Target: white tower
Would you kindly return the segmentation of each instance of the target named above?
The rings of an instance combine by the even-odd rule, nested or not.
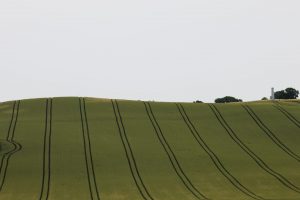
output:
[[[273,100],[275,99],[274,90],[273,86],[271,89],[271,94],[270,99]]]

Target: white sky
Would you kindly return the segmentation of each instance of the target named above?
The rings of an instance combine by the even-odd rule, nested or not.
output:
[[[46,1],[36,0],[0,0],[0,101],[15,99],[51,96],[90,96],[95,97],[171,101],[192,101],[198,99],[211,103],[215,98],[230,95],[247,100],[259,99],[265,96],[269,97],[270,89],[273,85],[277,90],[292,86],[300,90],[300,0],[136,0],[50,0]]]

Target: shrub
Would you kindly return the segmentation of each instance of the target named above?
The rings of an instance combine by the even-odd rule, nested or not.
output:
[[[194,101],[194,103],[203,103],[203,102],[199,100],[195,100],[197,101]]]
[[[230,96],[226,96],[222,98],[217,98],[215,101],[215,103],[223,103],[238,102],[242,102],[242,100],[240,99],[235,98],[235,97]]]

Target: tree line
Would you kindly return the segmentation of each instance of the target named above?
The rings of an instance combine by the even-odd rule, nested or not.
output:
[[[293,88],[289,87],[284,90],[276,91],[274,94],[275,99],[297,99],[299,95],[299,91]],[[226,96],[224,97],[215,99],[215,103],[222,103],[239,102],[243,102],[243,100],[241,99],[230,96]],[[202,101],[198,100],[197,100],[193,102],[196,103],[203,103]],[[268,98],[264,97],[260,100],[268,100]]]

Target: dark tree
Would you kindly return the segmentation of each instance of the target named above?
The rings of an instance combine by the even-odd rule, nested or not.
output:
[[[266,97],[264,97],[260,100],[268,100],[268,98]]]
[[[284,91],[286,91],[286,96],[290,99],[297,99],[297,98],[299,95],[299,91],[293,88],[288,88]]]
[[[194,101],[194,103],[203,103],[203,102],[199,100],[195,100],[197,101]]]
[[[215,103],[223,103],[238,102],[242,102],[242,100],[240,99],[238,99],[234,97],[228,96],[226,96],[222,98],[217,98],[215,101]]]
[[[287,89],[275,92],[275,99],[297,99],[297,98],[299,95],[299,91],[293,88],[285,88]]]
[[[284,90],[280,90],[282,91],[276,91],[274,94],[275,99],[285,99],[285,94]]]

